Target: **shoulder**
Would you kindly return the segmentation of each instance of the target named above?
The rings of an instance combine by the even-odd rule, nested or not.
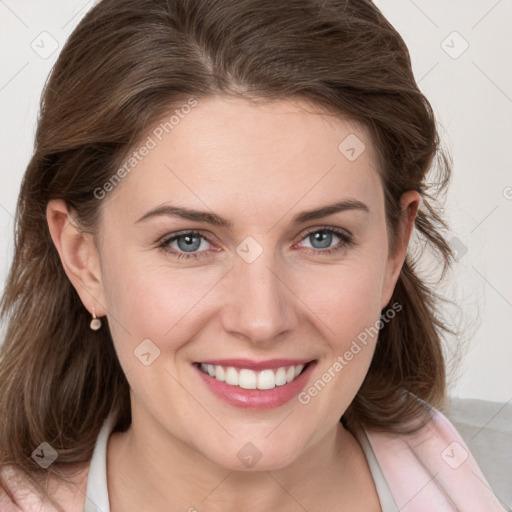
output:
[[[10,465],[0,468],[0,472],[7,486],[18,502],[19,507],[10,499],[5,489],[0,489],[0,512],[56,512],[56,508],[47,501],[42,493],[34,486],[23,472]],[[51,474],[48,478],[48,493],[68,512],[83,512],[89,467],[89,463],[78,465],[73,472],[69,472],[70,483],[64,482]]]
[[[390,489],[400,510],[404,512],[412,512],[429,509],[433,505],[444,512],[459,510],[478,510],[482,512],[501,512],[505,510],[500,504],[462,438],[450,421],[439,410],[431,409],[432,418],[423,428],[411,434],[401,434],[366,430],[368,439]]]

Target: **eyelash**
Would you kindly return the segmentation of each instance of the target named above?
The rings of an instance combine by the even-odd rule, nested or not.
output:
[[[308,252],[313,251],[315,254],[330,255],[343,249],[351,247],[356,244],[351,236],[340,230],[329,227],[321,227],[319,228],[315,228],[307,232],[299,241],[302,241],[312,234],[319,232],[325,232],[334,234],[340,238],[341,242],[336,246],[331,248],[325,249],[306,248]],[[185,231],[172,235],[171,237],[165,238],[159,246],[163,250],[178,259],[184,258],[187,259],[194,259],[196,260],[206,256],[207,251],[200,251],[193,253],[178,252],[174,249],[169,249],[169,244],[180,237],[188,235],[199,236],[211,244],[212,243],[202,232],[193,230],[189,231]]]

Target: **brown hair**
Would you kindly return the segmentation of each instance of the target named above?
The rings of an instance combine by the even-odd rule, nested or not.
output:
[[[92,192],[106,183],[129,152],[158,120],[190,99],[226,95],[268,101],[297,97],[359,122],[368,129],[377,150],[384,192],[390,248],[394,246],[401,194],[409,189],[418,191],[424,200],[415,220],[419,252],[405,261],[390,302],[402,304],[403,310],[380,330],[378,345],[365,381],[342,419],[349,427],[357,424],[394,431],[403,430],[406,421],[418,416],[419,410],[438,405],[445,394],[445,373],[441,341],[443,332],[453,332],[438,316],[440,300],[445,300],[420,278],[415,268],[424,245],[436,252],[445,274],[451,254],[442,232],[447,228],[435,203],[450,179],[451,163],[439,142],[433,110],[414,80],[408,49],[399,34],[369,0],[102,0],[83,18],[63,48],[42,95],[34,153],[24,176],[17,206],[15,252],[0,310],[7,327],[0,358],[0,467],[11,463],[25,472],[34,483],[42,481],[49,470],[62,478],[71,468],[90,459],[100,427],[109,413],[115,416],[114,430],[125,430],[131,422],[129,386],[116,355],[108,326],[95,333],[89,329],[90,316],[64,271],[48,230],[45,208],[50,199],[63,198],[83,229],[94,231],[103,205]],[[48,471],[38,467],[29,455],[44,440],[59,453]],[[434,195],[425,180],[431,168],[436,170]]]

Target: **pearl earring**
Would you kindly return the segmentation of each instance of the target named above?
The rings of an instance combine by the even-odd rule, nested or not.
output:
[[[90,328],[95,331],[99,330],[101,328],[102,324],[101,320],[100,319],[96,317],[94,307],[93,309],[93,317],[90,323]]]

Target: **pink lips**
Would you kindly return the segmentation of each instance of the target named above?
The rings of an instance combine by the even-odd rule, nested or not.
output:
[[[199,364],[193,365],[199,376],[211,392],[233,407],[258,410],[276,408],[290,401],[304,388],[316,364],[317,361],[292,359],[276,359],[264,361],[256,361],[244,359],[223,359],[217,360],[200,361],[203,363],[227,367],[231,366],[238,369],[245,368],[257,371],[265,369],[272,369],[287,366],[296,366],[302,364],[306,365],[302,373],[289,383],[268,390],[248,389],[230,385],[220,381],[206,374],[199,369]]]

